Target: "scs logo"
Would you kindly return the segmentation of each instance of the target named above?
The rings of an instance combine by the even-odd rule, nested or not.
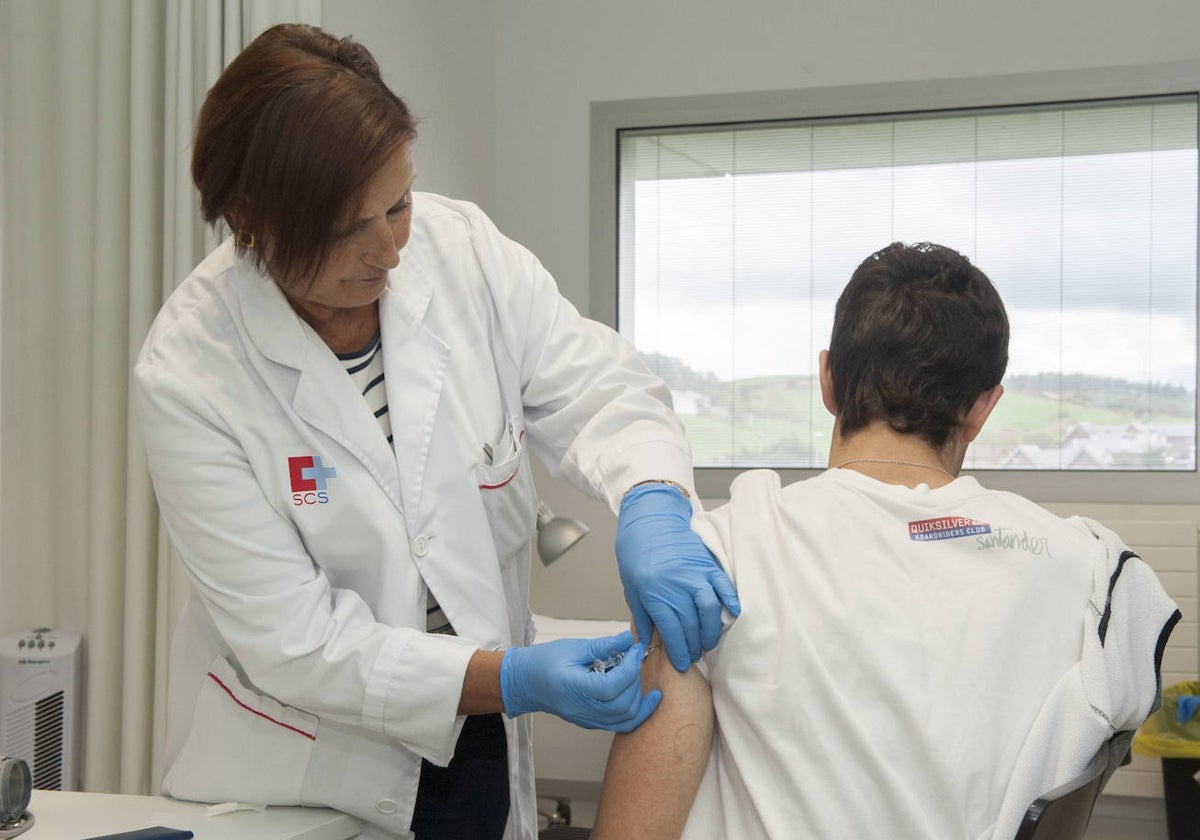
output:
[[[292,502],[294,506],[325,504],[329,503],[328,480],[336,477],[336,469],[331,466],[324,466],[320,456],[288,457],[288,465],[292,495]]]

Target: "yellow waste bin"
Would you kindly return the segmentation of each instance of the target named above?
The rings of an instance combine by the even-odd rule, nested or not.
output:
[[[1184,681],[1164,690],[1162,707],[1149,717],[1134,737],[1132,748],[1138,754],[1161,758],[1169,839],[1174,840],[1200,840],[1200,681]]]

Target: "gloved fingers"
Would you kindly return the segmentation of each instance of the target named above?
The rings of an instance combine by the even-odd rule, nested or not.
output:
[[[701,643],[704,651],[711,650],[719,640],[722,628],[721,616],[722,604],[713,588],[705,587],[695,592],[693,598],[699,619]]]
[[[637,713],[641,696],[640,677],[633,680],[622,679],[618,690],[606,701],[605,710],[610,725],[615,725],[627,720]],[[615,683],[612,679],[608,682]]]
[[[571,679],[571,708],[561,716],[580,726],[616,731],[621,727],[628,727],[641,714],[641,699],[640,666],[645,654],[641,645],[634,645],[626,654],[620,663],[609,671],[602,673],[589,671],[583,674],[576,672]]]
[[[639,651],[635,668],[630,671],[633,680],[625,682],[619,693],[605,705],[605,728],[614,731],[628,731],[641,723],[649,713],[645,709],[640,680],[640,665],[643,654]],[[614,676],[611,671],[606,677]],[[631,656],[626,659],[635,659]]]
[[[637,636],[637,641],[647,645],[651,643],[653,624],[651,617],[642,604],[636,592],[630,602],[630,608]]]
[[[617,732],[626,733],[632,731],[637,728],[651,716],[661,703],[662,692],[656,689],[649,692],[640,700],[636,715],[613,730]]]
[[[599,700],[610,706],[631,707],[639,696],[641,683],[640,668],[645,655],[644,647],[639,643],[629,648],[620,662],[610,670],[602,673],[593,672],[588,675],[591,679],[587,687],[589,697]]]
[[[700,634],[699,621],[692,599],[688,598],[680,605],[684,608],[678,611],[672,604],[665,602],[657,602],[650,607],[649,613],[662,638],[667,654],[676,670],[683,672],[700,656]]]
[[[645,647],[642,643],[638,642],[626,648],[624,658],[610,671],[605,676],[615,677],[625,683],[640,683],[640,672],[641,664],[645,657]],[[632,636],[626,632],[625,636]]]
[[[597,659],[605,659],[617,651],[628,651],[634,643],[631,631],[624,631],[611,636],[593,638],[586,641],[584,648],[586,660],[584,664],[588,664]]]
[[[723,570],[718,566],[716,572],[710,579],[713,588],[717,596],[726,609],[735,617],[739,616],[741,611],[740,602],[736,589],[733,583]]]

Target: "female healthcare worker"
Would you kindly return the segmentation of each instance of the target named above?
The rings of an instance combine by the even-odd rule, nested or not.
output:
[[[690,529],[691,466],[687,445],[665,388],[617,334],[578,315],[531,253],[505,238],[474,205],[412,191],[414,122],[402,101],[385,86],[367,49],[308,26],[282,24],[263,33],[230,64],[209,92],[198,119],[191,169],[207,222],[226,221],[234,232],[169,296],[135,365],[135,388],[149,463],[164,520],[193,585],[171,647],[165,793],[197,801],[327,805],[358,816],[367,838],[535,838],[536,829],[528,713],[543,710],[583,726],[628,731],[652,714],[660,696],[640,693],[641,648],[628,633],[600,640],[565,640],[535,645],[528,601],[529,557],[537,504],[528,461],[530,447],[557,473],[618,510],[618,567],[642,638],[658,623],[673,663],[682,669],[717,641],[722,606],[737,611],[734,588]],[[633,650],[614,671],[593,674],[588,664],[619,649]]]

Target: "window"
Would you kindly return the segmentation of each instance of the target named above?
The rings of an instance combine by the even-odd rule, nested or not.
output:
[[[1097,472],[1114,473],[1109,499],[1147,500],[1145,487],[1164,501],[1182,501],[1179,491],[1196,492],[1197,97],[1194,91],[1148,90],[1132,95],[931,108],[911,107],[850,114],[836,112],[837,91],[819,94],[832,102],[795,118],[712,120],[653,119],[645,102],[629,126],[610,119],[603,141],[612,157],[614,232],[605,247],[615,248],[616,326],[670,385],[689,434],[697,467],[726,482],[731,471],[755,467],[804,470],[824,467],[832,424],[816,388],[816,355],[828,342],[834,302],[858,261],[890,241],[935,241],[964,252],[993,278],[1005,301],[1013,329],[1005,397],[967,458],[966,468],[1024,475],[1022,490],[1032,497],[1051,475],[1069,499],[1096,498]]]

